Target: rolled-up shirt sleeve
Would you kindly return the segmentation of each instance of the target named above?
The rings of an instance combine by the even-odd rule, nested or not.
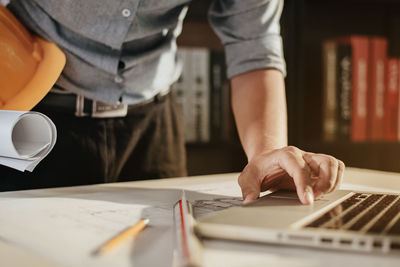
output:
[[[210,23],[214,30],[221,40],[225,47],[226,60],[227,66],[227,77],[231,78],[236,75],[258,69],[266,69],[271,68],[280,70],[286,76],[286,67],[283,55],[282,39],[280,33],[280,17],[283,6],[283,0],[214,0],[210,8],[208,16]]]

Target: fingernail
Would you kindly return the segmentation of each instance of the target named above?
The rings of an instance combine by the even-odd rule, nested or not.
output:
[[[245,204],[247,204],[251,202],[252,201],[250,195],[246,196],[243,202]]]
[[[304,193],[304,196],[308,203],[309,204],[313,204],[314,200],[314,196],[313,191],[311,186],[307,186]]]

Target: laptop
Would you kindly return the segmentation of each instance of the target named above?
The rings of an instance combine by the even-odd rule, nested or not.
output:
[[[246,205],[236,206],[205,216],[196,219],[195,231],[203,237],[282,244],[306,246],[330,249],[361,251],[367,252],[400,253],[400,194],[357,192],[342,190],[337,190],[315,201],[313,205],[302,205],[295,192],[279,191],[266,195],[255,201]]]

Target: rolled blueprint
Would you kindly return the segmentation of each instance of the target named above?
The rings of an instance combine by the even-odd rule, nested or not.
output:
[[[54,146],[57,135],[56,128],[54,124],[48,117],[41,113],[30,111],[18,111],[0,110],[0,164],[22,171],[32,171],[43,158],[47,156]]]

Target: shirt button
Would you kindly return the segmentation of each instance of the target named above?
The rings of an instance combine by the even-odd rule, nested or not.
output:
[[[125,63],[123,61],[119,61],[118,66],[118,70],[121,70],[125,68]]]
[[[125,9],[122,10],[122,15],[125,17],[129,17],[131,15],[131,11],[130,10],[125,8]]]
[[[114,79],[114,82],[120,84],[118,83],[122,83],[124,81],[122,77],[118,76],[117,75]]]

